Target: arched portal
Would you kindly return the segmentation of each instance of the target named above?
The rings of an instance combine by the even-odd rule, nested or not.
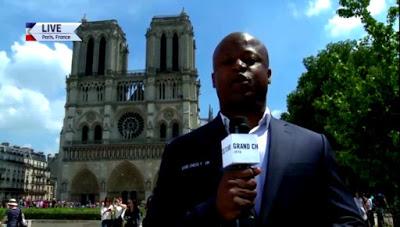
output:
[[[172,131],[172,137],[175,138],[175,137],[179,136],[179,125],[176,121],[174,124],[173,122]]]
[[[139,201],[145,199],[145,190],[143,177],[139,170],[133,164],[128,161],[124,161],[116,167],[111,173],[108,180],[107,187],[107,197],[121,197],[125,203],[128,199],[136,199]]]
[[[71,201],[78,202],[79,202],[83,205],[90,203],[94,203],[99,200],[99,185],[96,177],[91,171],[87,169],[82,169],[84,170],[79,171],[74,177],[72,181],[71,188]]]

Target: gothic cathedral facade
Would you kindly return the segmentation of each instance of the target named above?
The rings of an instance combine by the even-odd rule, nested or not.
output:
[[[57,199],[69,201],[79,201],[83,203],[99,201],[106,197],[115,197],[120,196],[125,200],[129,198],[140,200],[146,199],[151,193],[158,175],[158,170],[165,143],[172,138],[191,131],[199,126],[199,93],[200,85],[195,64],[195,43],[192,24],[187,14],[183,12],[175,16],[153,17],[146,34],[146,65],[144,70],[127,70],[129,52],[125,34],[115,20],[89,22],[83,19],[77,33],[83,42],[74,42],[71,73],[66,80],[67,86],[67,100],[65,106],[65,116],[60,137],[60,150],[58,155],[57,186]]]

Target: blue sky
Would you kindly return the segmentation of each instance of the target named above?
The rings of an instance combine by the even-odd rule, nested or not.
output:
[[[276,1],[256,0],[252,1],[222,0],[218,1],[190,0],[132,0],[106,1],[84,0],[77,1],[63,0],[58,1],[32,0],[19,1],[11,0],[0,0],[0,22],[1,26],[0,47],[0,142],[9,142],[16,145],[31,147],[36,150],[51,153],[58,152],[60,132],[64,115],[65,93],[65,78],[70,72],[72,50],[69,42],[58,43],[46,42],[24,42],[25,22],[78,22],[85,14],[88,21],[116,19],[126,34],[130,52],[128,69],[144,69],[145,61],[145,33],[153,16],[166,15],[177,15],[184,9],[193,24],[196,43],[196,64],[201,82],[200,108],[202,117],[207,117],[209,104],[213,109],[215,114],[218,110],[218,101],[211,84],[212,54],[217,43],[226,35],[235,31],[244,31],[254,35],[265,43],[270,53],[270,64],[272,71],[272,81],[268,95],[268,105],[275,116],[286,110],[286,96],[296,88],[298,78],[305,70],[302,63],[304,57],[315,55],[329,43],[346,39],[358,39],[365,34],[358,18],[347,19],[339,18],[335,13],[338,7],[338,0],[286,0]],[[384,20],[388,6],[395,4],[395,0],[371,0],[369,9],[376,18]]]

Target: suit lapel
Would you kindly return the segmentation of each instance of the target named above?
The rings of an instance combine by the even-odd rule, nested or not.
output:
[[[217,136],[213,139],[220,141],[219,142],[229,134],[226,131],[225,127],[219,114],[214,118],[210,124],[210,131],[211,135]]]
[[[268,163],[265,182],[263,192],[261,204],[260,216],[261,220],[260,221],[264,224],[266,223],[272,207],[284,173],[286,167],[289,161],[291,154],[292,149],[291,140],[291,132],[288,130],[287,123],[273,118],[271,118],[269,132],[270,139],[269,144]]]
[[[212,156],[211,160],[215,160],[216,162],[215,164],[222,170],[222,157],[221,146],[221,142],[228,134],[222,122],[222,120],[218,112],[218,115],[212,120],[208,126],[207,131],[207,135],[205,136],[209,136],[211,139],[209,145],[208,143],[209,148],[209,152],[211,152],[211,156]]]

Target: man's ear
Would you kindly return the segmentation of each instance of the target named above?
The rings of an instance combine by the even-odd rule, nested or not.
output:
[[[272,72],[270,68],[268,68],[268,76],[267,74],[268,78],[268,84],[271,84],[271,80]]]
[[[211,76],[212,76],[212,80],[213,88],[216,88],[215,75],[214,71]]]

